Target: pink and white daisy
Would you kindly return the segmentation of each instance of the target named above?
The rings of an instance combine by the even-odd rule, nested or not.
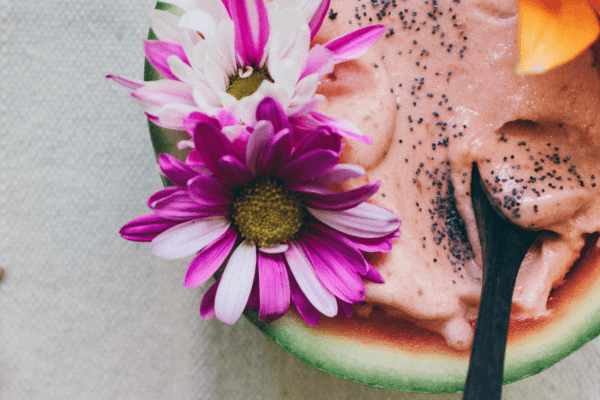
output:
[[[171,0],[171,3],[183,9],[181,17],[166,11],[155,10],[150,14],[151,28],[159,40],[145,40],[144,47],[147,59],[165,79],[149,82],[143,82],[112,75],[106,76],[133,90],[131,95],[138,100],[151,121],[165,128],[183,130],[186,117],[194,111],[215,118],[219,115],[240,125],[253,126],[256,121],[254,116],[258,103],[266,97],[275,98],[283,107],[295,130],[306,134],[320,125],[327,124],[342,134],[365,143],[371,143],[370,137],[364,135],[348,121],[318,111],[318,107],[324,100],[324,96],[316,94],[319,79],[332,72],[335,64],[359,57],[387,30],[382,24],[365,27],[337,38],[323,45],[310,46],[310,42],[320,27],[329,7],[330,0],[276,0],[266,5],[263,0]]]
[[[267,97],[258,106],[255,124],[244,153],[240,155],[226,135],[210,122],[199,122],[195,129],[196,150],[206,166],[201,170],[195,169],[166,154],[160,154],[159,165],[163,173],[175,186],[160,190],[149,198],[148,204],[154,213],[131,220],[120,231],[123,238],[136,241],[150,241],[155,254],[166,259],[177,259],[198,253],[190,263],[183,282],[186,287],[198,286],[214,275],[222,264],[226,263],[222,274],[203,297],[200,312],[205,319],[215,316],[223,323],[234,324],[247,306],[258,305],[260,320],[272,320],[284,314],[292,302],[308,324],[318,325],[320,313],[330,317],[351,315],[351,304],[364,300],[365,290],[363,278],[382,283],[382,277],[365,259],[362,252],[387,252],[399,234],[400,219],[390,211],[365,202],[379,189],[379,181],[340,193],[329,190],[328,185],[360,176],[365,172],[360,166],[337,164],[343,145],[342,137],[326,126],[318,127],[293,146],[291,126],[281,105]]]

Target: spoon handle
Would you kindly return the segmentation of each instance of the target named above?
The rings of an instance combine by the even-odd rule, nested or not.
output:
[[[484,280],[478,317],[463,400],[501,400],[504,361],[513,292],[520,265],[528,250],[539,235],[539,232],[527,231],[516,226],[504,219],[492,205],[475,163],[473,168],[471,194],[476,216],[482,249]]]

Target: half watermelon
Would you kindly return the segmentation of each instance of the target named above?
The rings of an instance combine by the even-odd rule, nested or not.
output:
[[[469,359],[469,352],[459,352],[448,347],[441,336],[400,319],[389,318],[379,312],[367,319],[353,318],[347,320],[322,318],[319,327],[308,327],[295,311],[291,310],[283,317],[272,323],[259,322],[257,312],[248,308],[244,313],[245,317],[267,336],[295,357],[318,369],[347,380],[375,387],[406,392],[441,393],[459,392],[463,390]],[[600,244],[598,234],[589,236],[581,258],[568,274],[565,283],[552,292],[548,304],[549,316],[533,320],[511,321],[504,373],[504,383],[507,384],[541,372],[574,352],[600,334]],[[149,130],[155,153],[169,153],[184,161],[186,153],[177,149],[177,141],[190,138],[186,132],[164,129],[149,121]],[[146,61],[144,75],[146,81],[156,80],[163,77]],[[158,2],[156,8],[181,15],[181,10],[167,3]],[[157,38],[150,32],[149,39]]]

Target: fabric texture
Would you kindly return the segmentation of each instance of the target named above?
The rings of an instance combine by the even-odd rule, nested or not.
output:
[[[124,241],[117,232],[124,223],[147,212],[145,199],[161,187],[144,115],[125,89],[104,77],[109,72],[142,80],[144,61],[142,42],[148,31],[147,15],[155,2],[148,0],[68,0],[64,1],[0,0],[0,267],[6,272],[0,287],[0,400],[42,399],[217,399],[229,400],[244,399],[369,399],[460,400],[460,394],[432,395],[389,392],[348,382],[307,366],[278,347],[244,319],[229,327],[215,320],[202,320],[198,313],[201,296],[211,282],[192,290],[181,285],[189,260],[164,261],[153,255],[148,244]],[[600,392],[600,338],[543,373],[505,387],[503,399],[597,399]]]

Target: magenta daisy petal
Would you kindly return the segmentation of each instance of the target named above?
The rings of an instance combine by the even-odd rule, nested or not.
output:
[[[400,233],[398,230],[387,235],[375,238],[353,237],[346,234],[345,237],[352,242],[353,242],[357,249],[366,252],[374,253],[375,252],[379,253],[383,253],[391,251],[392,247],[391,243],[395,241],[400,237]]]
[[[179,187],[174,187],[167,187],[164,189],[158,191],[152,195],[148,199],[147,204],[149,208],[154,209],[156,203],[160,202],[165,199],[170,198],[171,196],[180,194],[186,196],[188,194]]]
[[[258,268],[255,273],[255,276],[254,281],[246,307],[250,307],[256,309],[260,308],[260,296],[258,286]]]
[[[374,25],[362,28],[339,37],[327,42],[324,46],[335,54],[335,64],[360,57],[363,54],[379,39],[388,28],[384,25]]]
[[[227,155],[233,155],[235,151],[232,144],[222,132],[216,127],[210,123],[202,122],[195,127],[194,139],[196,150],[208,169],[213,173],[223,177],[219,162],[222,156]]]
[[[160,74],[169,79],[175,80],[179,80],[171,71],[167,59],[171,56],[175,56],[182,60],[185,63],[189,65],[189,62],[182,46],[180,43],[166,41],[148,40],[143,41],[145,54],[148,61]]]
[[[152,214],[149,215],[141,216],[129,222],[122,227],[119,234],[125,239],[133,241],[145,242],[149,242],[162,232],[176,225],[178,222]]]
[[[365,174],[364,168],[357,165],[347,164],[336,164],[332,169],[319,176],[315,179],[314,183],[319,185],[324,186],[328,185],[332,183],[337,183],[346,181],[355,178],[359,177]]]
[[[195,128],[199,123],[204,122],[209,123],[213,125],[218,128],[222,126],[217,118],[212,117],[204,113],[196,111],[189,114],[185,119],[183,124],[186,131],[192,136],[193,136],[195,132]]]
[[[303,155],[288,163],[278,171],[277,178],[285,180],[288,187],[294,186],[313,178],[317,177],[333,168],[337,163],[339,155],[330,150],[314,150]]]
[[[379,182],[375,182],[341,193],[325,193],[317,188],[309,189],[307,188],[303,189],[303,192],[306,203],[310,208],[333,211],[342,211],[359,205],[374,195],[379,188],[380,184]]]
[[[340,135],[325,127],[310,132],[296,143],[292,141],[293,134],[281,119],[281,107],[269,100],[262,107],[264,118],[248,128],[249,136],[244,152],[236,151],[232,141],[225,133],[227,126],[217,125],[199,116],[194,131],[196,164],[205,166],[204,173],[162,154],[158,159],[161,170],[176,186],[161,190],[149,197],[148,205],[155,213],[134,220],[124,226],[120,233],[127,239],[151,242],[153,253],[167,259],[182,258],[197,253],[189,265],[183,285],[190,287],[201,285],[221,267],[223,272],[218,284],[211,287],[202,300],[201,313],[203,317],[215,316],[224,323],[234,324],[246,307],[257,307],[260,320],[272,321],[284,314],[292,302],[309,325],[318,324],[320,313],[328,317],[351,315],[351,304],[364,300],[365,288],[364,279],[376,282],[384,281],[376,269],[367,262],[361,251],[389,251],[392,241],[398,238],[400,221],[393,213],[364,202],[377,191],[380,183],[373,183],[336,193],[326,186],[333,182],[339,183],[363,174],[363,168],[338,164],[343,142]],[[275,133],[274,126],[282,129]]]
[[[186,275],[183,282],[184,286],[189,287],[195,287],[202,284],[211,277],[212,277],[217,270],[225,260],[230,253],[237,238],[237,233],[234,228],[230,227],[222,236],[202,250],[192,261],[189,265]]]
[[[273,125],[268,121],[258,121],[254,128],[254,132],[249,138],[246,151],[246,158],[248,167],[256,174],[261,174],[265,171],[266,155],[262,150],[268,148],[274,133]]]
[[[384,283],[385,281],[377,269],[371,266],[364,277],[364,278],[375,283]]]
[[[328,126],[321,126],[314,129],[301,140],[297,145],[294,152],[290,158],[290,162],[309,152],[316,150],[330,150],[340,154],[343,147],[343,142],[341,136],[334,133]]]
[[[292,126],[281,104],[272,98],[267,97],[258,104],[256,112],[256,117],[257,121],[266,120],[271,122],[275,133],[285,129],[292,131]]]
[[[118,76],[116,75],[110,74],[105,76],[107,79],[111,79],[125,87],[134,90],[139,88],[145,85],[145,82],[132,79]]]
[[[188,181],[188,187],[191,198],[198,203],[208,207],[218,205],[230,205],[233,194],[230,188],[225,186],[221,181],[213,176],[204,175],[200,175]]]
[[[243,186],[249,183],[253,178],[252,171],[236,157],[232,155],[225,155],[219,161],[219,166],[224,176],[223,177],[226,183],[235,186]]]
[[[285,165],[292,152],[292,132],[287,129],[283,129],[272,137],[270,145],[264,151],[265,155],[264,164],[262,171],[264,174],[273,176],[282,169],[282,166]]]
[[[147,111],[145,111],[145,113],[149,121],[156,124],[160,121],[158,117],[154,115]]]
[[[259,313],[259,319],[264,320],[268,320],[275,316],[283,315],[288,309],[290,302],[290,288],[288,274],[282,253],[271,254],[260,252],[258,254],[258,282],[260,302]]]
[[[222,215],[226,215],[228,211],[228,204],[223,205],[211,203],[205,204],[203,208],[198,208],[194,201],[192,200],[189,192],[181,190],[169,191],[165,189],[152,196],[149,200],[149,205],[154,211],[156,215],[165,218],[176,220],[185,221],[196,218]]]
[[[352,317],[352,304],[350,303],[345,302],[339,299],[337,299],[338,305],[338,316],[344,319],[348,319]]]
[[[158,158],[158,165],[166,177],[173,183],[178,186],[185,186],[186,182],[192,178],[198,175],[198,171],[183,163],[173,156],[166,153],[161,153]]]
[[[347,260],[344,264],[351,267],[362,276],[366,275],[369,268],[369,265],[362,254],[354,245],[350,240],[340,233],[321,224],[311,222],[307,224],[308,230],[313,233],[317,240],[329,246],[331,253],[336,253],[341,261],[343,259]]]
[[[236,26],[235,47],[237,52],[246,63],[252,65],[256,65],[261,61],[265,47],[269,38],[269,22],[267,14],[267,10],[263,0],[236,0],[229,3],[229,10]]]
[[[311,41],[315,37],[322,24],[329,9],[330,0],[321,0],[319,6],[312,17],[309,22],[309,26],[311,30]]]
[[[216,293],[220,283],[221,279],[222,278],[218,278],[214,284],[207,290],[203,297],[201,301],[200,310],[200,314],[202,318],[209,319],[216,317],[215,308],[215,301]]]
[[[196,152],[194,148],[188,155],[186,159],[186,164],[193,168],[194,169],[200,170],[204,170],[209,174],[211,173],[206,166],[197,151]]]
[[[304,234],[301,241],[310,263],[314,266],[315,272],[322,284],[336,297],[350,303],[355,303],[364,300],[364,284],[358,273],[344,263],[339,257],[339,253],[334,250],[328,245],[319,240],[312,235]]]

